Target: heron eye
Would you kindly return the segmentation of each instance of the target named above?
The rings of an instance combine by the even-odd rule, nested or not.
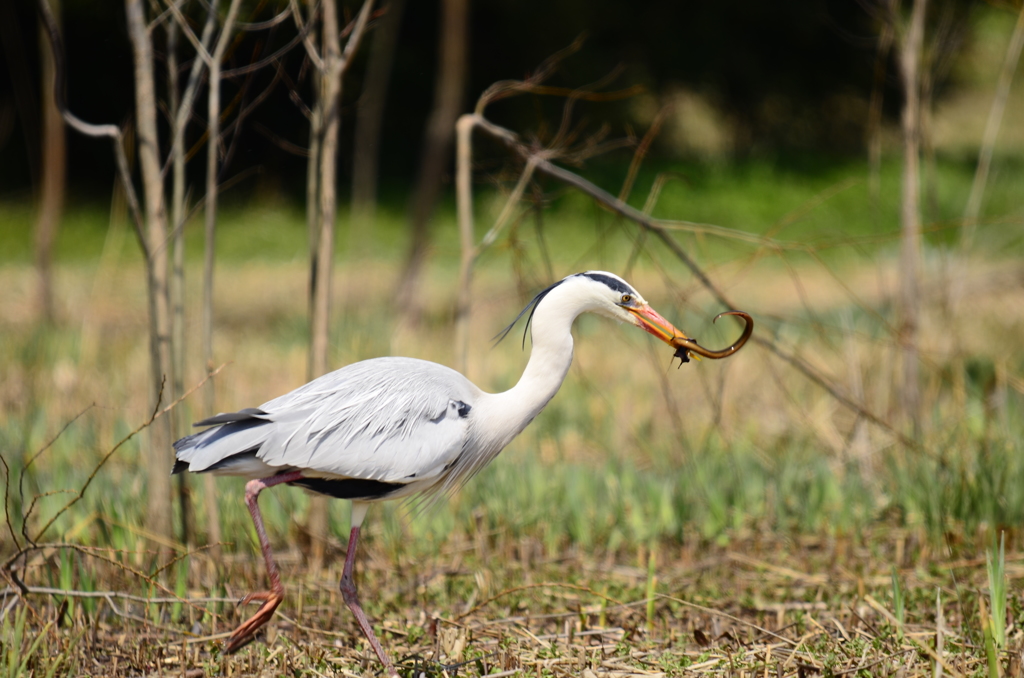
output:
[[[631,302],[633,297],[629,294],[623,294],[621,298],[621,303],[626,304]]]

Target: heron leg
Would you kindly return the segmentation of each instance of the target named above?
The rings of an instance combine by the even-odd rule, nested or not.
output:
[[[395,675],[394,667],[390,659],[384,652],[360,604],[353,576],[353,569],[360,527],[353,524],[350,534],[343,573],[340,583],[340,589],[346,603],[378,658],[384,666],[388,676]]]
[[[258,629],[268,622],[283,599],[284,590],[258,505],[258,496],[261,491],[278,484],[292,482],[301,478],[302,474],[298,470],[276,475],[269,478],[252,480],[245,485],[245,500],[253,521],[265,561],[270,586],[270,590],[250,593],[240,601],[240,606],[255,601],[264,602],[255,614],[237,628],[232,634],[225,649],[225,654],[231,654],[250,642]]]

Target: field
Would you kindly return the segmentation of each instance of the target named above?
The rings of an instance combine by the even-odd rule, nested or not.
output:
[[[675,235],[736,304],[756,317],[756,334],[805,364],[864,410],[852,411],[776,354],[753,344],[728,360],[671,365],[669,351],[642,333],[590,317],[577,323],[575,363],[559,395],[517,441],[461,492],[439,504],[375,506],[365,526],[357,575],[366,610],[406,675],[621,676],[633,675],[825,676],[1021,675],[1024,493],[1024,273],[1024,216],[1019,159],[1008,157],[990,182],[984,225],[970,251],[959,250],[957,223],[974,167],[953,158],[940,161],[925,246],[922,353],[927,426],[911,447],[864,415],[891,418],[898,347],[895,328],[898,164],[884,166],[881,202],[871,209],[863,164],[810,161],[674,166],[685,180],[667,186],[654,213],[663,218],[685,215]],[[233,657],[222,656],[220,642],[239,620],[234,602],[265,578],[239,480],[219,479],[215,487],[225,543],[212,550],[207,539],[208,486],[190,479],[199,545],[169,544],[176,557],[162,559],[145,529],[145,432],[114,448],[149,417],[144,280],[131,230],[92,204],[71,209],[58,250],[59,324],[46,328],[35,323],[28,207],[0,203],[0,290],[0,444],[5,464],[4,561],[31,538],[40,544],[4,574],[1,670],[12,676],[373,675],[379,668],[336,589],[348,526],[348,502],[334,502],[327,564],[313,570],[304,518],[309,498],[296,488],[271,489],[260,499],[289,595],[263,637]],[[720,309],[670,252],[584,200],[562,195],[537,219],[528,211],[478,264],[468,377],[492,392],[513,385],[527,359],[517,332],[495,347],[491,340],[543,283],[581,269],[621,272],[668,318],[710,347],[728,343],[738,330],[732,322],[709,323]],[[306,260],[303,215],[283,202],[226,209],[218,240],[215,354],[226,365],[214,380],[218,411],[254,406],[301,384],[306,362]],[[453,213],[443,209],[415,323],[397,321],[391,299],[403,254],[402,213],[385,211],[373,233],[339,233],[331,361],[336,366],[378,355],[408,355],[454,365],[452,317],[458,255]],[[189,356],[199,355],[199,226],[189,231]],[[179,428],[206,415],[195,395],[173,410]],[[198,358],[189,358],[186,384],[198,385],[204,372]],[[484,221],[498,213],[502,197],[496,193],[479,208]],[[597,166],[594,177],[613,186],[616,168]],[[655,178],[650,168],[638,182],[637,205]]]

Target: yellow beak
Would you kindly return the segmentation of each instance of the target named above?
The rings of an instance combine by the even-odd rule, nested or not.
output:
[[[624,307],[637,318],[637,324],[648,332],[677,349],[675,356],[686,362],[689,357],[699,358],[701,356],[713,359],[720,359],[731,355],[743,347],[752,334],[754,324],[750,315],[741,311],[727,311],[719,314],[714,320],[726,315],[735,316],[744,321],[745,326],[742,334],[732,345],[720,350],[713,350],[705,348],[676,328],[646,304],[640,307]]]
[[[690,338],[679,330],[647,304],[637,307],[623,307],[635,316],[639,326],[649,333],[674,347],[673,340]]]

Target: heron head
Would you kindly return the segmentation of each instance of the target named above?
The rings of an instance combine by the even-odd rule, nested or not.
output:
[[[572,318],[582,312],[591,312],[639,327],[676,349],[675,356],[686,362],[691,355],[718,359],[733,354],[744,345],[751,335],[754,323],[749,314],[738,311],[728,311],[718,315],[735,315],[745,322],[743,335],[727,348],[716,351],[704,347],[675,327],[650,306],[648,302],[627,282],[615,274],[603,271],[588,271],[568,276],[539,292],[510,325],[497,335],[496,340],[501,341],[511,330],[519,319],[527,314],[527,333],[534,313],[542,302],[556,305],[545,307],[551,309],[561,307],[561,312]],[[557,289],[563,292],[553,295],[549,294]],[[522,341],[525,348],[526,331]]]
[[[716,316],[714,320],[726,315],[736,316],[745,323],[743,334],[727,348],[714,350],[704,347],[675,327],[650,306],[636,290],[619,276],[603,271],[588,271],[566,279],[578,278],[594,292],[596,303],[588,309],[616,320],[636,325],[676,349],[675,357],[686,363],[691,356],[720,359],[731,355],[740,349],[752,335],[753,321],[749,314],[739,311],[727,311]]]
[[[628,283],[617,275],[603,271],[588,271],[571,277],[579,278],[595,291],[596,302],[590,310],[610,318],[637,326],[665,342],[674,345],[673,340],[685,339],[689,338],[653,309],[647,301]]]

